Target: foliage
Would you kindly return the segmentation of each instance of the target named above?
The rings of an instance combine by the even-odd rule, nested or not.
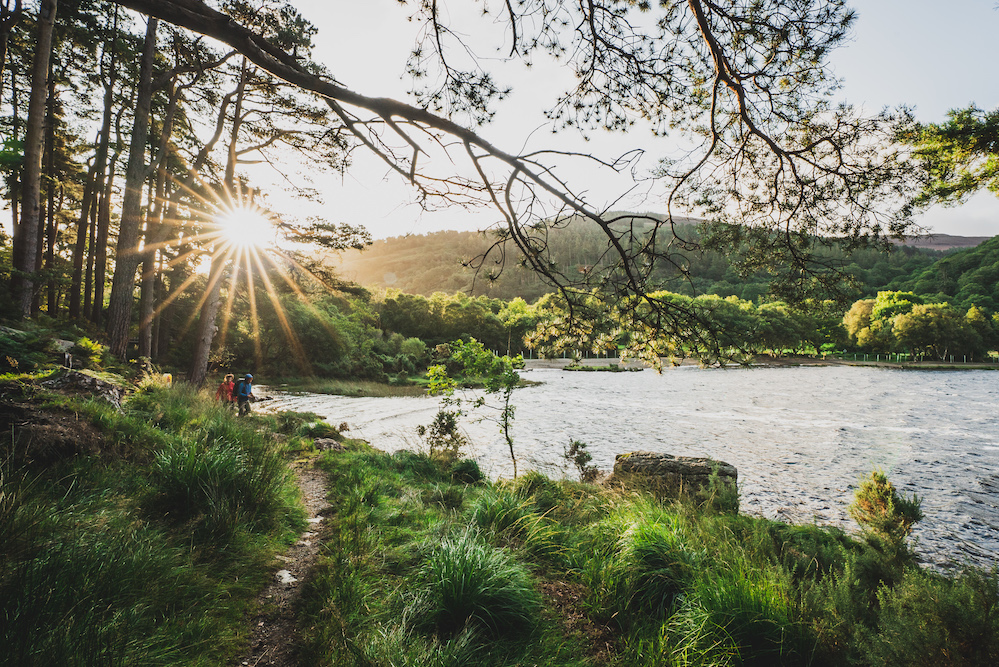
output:
[[[443,408],[437,412],[430,426],[419,425],[416,430],[418,435],[428,447],[430,458],[445,466],[454,465],[461,457],[464,449],[468,444],[468,439],[460,430],[459,419],[462,411]]]
[[[993,322],[977,306],[971,306],[966,313],[946,303],[923,303],[923,299],[910,292],[879,292],[877,299],[856,301],[844,317],[843,323],[850,341],[858,348],[874,352],[904,351],[919,357],[928,356],[941,360],[948,360],[953,356],[965,356],[970,359],[982,358],[998,341]]]
[[[913,198],[912,205],[918,207],[940,202],[951,204],[960,203],[979,190],[987,189],[999,195],[999,110],[985,111],[972,104],[968,108],[949,110],[946,122],[935,124],[917,124],[904,128],[901,134],[902,139],[913,145],[915,158],[923,170],[922,190]]]
[[[495,324],[491,323],[476,330],[457,331],[444,322],[435,322],[442,310],[425,304],[453,292],[475,296],[463,298],[473,303],[501,299],[508,302],[520,297],[530,303],[555,290],[534,273],[509,257],[504,271],[494,278],[477,277],[473,268],[452,258],[474,258],[487,250],[491,239],[475,232],[441,231],[378,240],[362,252],[343,252],[340,268],[362,284],[387,289],[382,313],[384,325],[392,330],[438,342],[448,341],[468,333],[495,349],[504,349],[505,341],[495,340]],[[681,270],[669,264],[654,266],[655,277],[671,291],[689,296],[705,294],[736,297],[753,302],[769,294],[770,276],[765,272],[741,273],[727,254],[716,250],[685,250]],[[841,243],[814,249],[823,262],[840,268],[853,284],[840,286],[848,294],[875,294],[926,269],[943,254],[938,251],[899,245],[886,250],[872,248],[847,251]],[[547,241],[551,260],[567,274],[584,271],[607,262],[606,237],[597,224],[582,220],[550,231]],[[675,223],[673,232],[662,237],[665,244],[671,237],[688,241],[701,238],[697,221]],[[513,328],[513,341],[518,339],[516,324]],[[411,320],[404,311],[415,313]],[[508,321],[501,311],[500,320]]]
[[[999,238],[994,237],[975,247],[951,253],[921,271],[914,273],[904,281],[906,287],[920,294],[933,296],[935,300],[946,300],[966,309],[974,305],[993,311],[999,310],[999,243]]]
[[[328,520],[331,533],[318,576],[306,584],[307,660],[315,664],[406,664],[591,665],[597,653],[608,664],[648,665],[679,664],[819,665],[990,664],[999,656],[999,574],[974,570],[950,575],[921,570],[909,551],[885,552],[883,543],[857,540],[838,530],[815,526],[793,526],[730,512],[719,513],[694,502],[662,503],[644,494],[629,494],[527,472],[515,480],[454,487],[451,476],[423,455],[379,454],[356,444],[345,453],[322,457],[338,502]],[[594,636],[545,619],[564,618],[602,632]],[[486,596],[499,589],[511,593],[502,603],[486,604]],[[482,608],[498,613],[516,610],[506,626]]]
[[[0,330],[0,368],[6,372],[13,371],[30,372],[50,360],[45,351],[44,341],[38,334],[31,332],[22,332],[5,328]]]
[[[499,413],[495,420],[499,425],[510,454],[515,479],[517,475],[517,462],[511,430],[515,409],[511,402],[513,392],[519,386],[520,376],[516,369],[523,366],[523,357],[499,356],[488,350],[474,338],[467,341],[459,340],[453,342],[448,346],[449,360],[457,366],[466,379],[481,383],[487,393],[500,395],[499,406],[489,406],[482,396],[474,401],[474,407],[489,407]],[[458,382],[447,374],[447,366],[439,363],[427,370],[430,381],[428,389],[431,395],[443,395],[447,404],[454,404],[453,395]],[[457,419],[458,412],[452,416]]]
[[[240,647],[239,640],[268,562],[280,543],[305,526],[295,488],[279,452],[266,449],[263,436],[203,395],[181,387],[169,389],[149,384],[128,398],[121,412],[102,404],[43,394],[31,402],[41,411],[62,404],[76,412],[80,424],[92,424],[101,435],[103,454],[81,454],[48,467],[14,468],[9,460],[0,467],[0,595],[5,601],[5,621],[0,626],[6,661],[20,665],[158,664],[163,665],[218,664],[232,661]]]
[[[575,466],[581,482],[593,482],[599,474],[599,469],[595,466],[589,464],[592,460],[592,456],[587,450],[587,444],[578,440],[570,439],[569,443],[565,446],[563,456],[565,460]]]
[[[906,498],[898,493],[883,471],[875,470],[866,478],[862,480],[855,493],[854,501],[849,508],[850,515],[858,522],[869,537],[895,549],[902,548],[915,523],[923,518],[920,499],[914,494],[912,498]]]
[[[75,360],[77,359],[88,368],[101,369],[103,356],[106,351],[106,346],[94,341],[87,337],[83,337],[77,341],[72,350]]]

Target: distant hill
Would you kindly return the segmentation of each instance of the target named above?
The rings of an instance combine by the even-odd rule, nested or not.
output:
[[[908,238],[904,241],[892,241],[897,245],[902,245],[919,248],[942,251],[975,247],[993,237],[969,237],[944,234],[930,234]]]
[[[530,302],[551,291],[532,271],[519,266],[519,255],[508,254],[500,277],[492,282],[485,277],[485,270],[477,279],[474,271],[461,263],[482,255],[495,238],[480,232],[441,231],[424,234],[413,234],[376,241],[363,251],[343,252],[337,264],[341,276],[371,288],[394,288],[406,293],[429,295],[437,291],[452,293],[457,291],[506,299],[519,296]],[[943,250],[976,246],[987,239],[936,234],[915,238],[888,254],[861,249],[848,255],[834,247],[820,252],[828,259],[855,277],[861,286],[857,296],[872,296],[880,289],[898,289],[944,256]],[[670,289],[681,293],[733,295],[752,300],[768,292],[765,277],[747,279],[737,274],[723,254],[711,252],[685,255],[692,279],[670,283]],[[549,239],[552,254],[559,267],[567,273],[588,271],[606,250],[606,239],[597,226],[580,221],[553,232]],[[679,236],[697,236],[697,221],[690,218],[676,227]],[[484,268],[498,271],[503,263],[498,252]],[[508,252],[516,253],[511,243]]]

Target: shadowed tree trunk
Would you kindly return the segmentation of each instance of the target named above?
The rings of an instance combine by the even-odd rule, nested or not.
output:
[[[2,91],[2,76],[5,64],[10,33],[19,21],[21,17],[22,9],[22,4],[21,0],[3,0],[0,3],[0,91]]]
[[[96,160],[89,168],[81,205],[81,211],[77,227],[77,236],[72,257],[73,271],[69,297],[69,316],[73,319],[79,319],[81,315],[81,290],[83,286],[83,277],[87,243],[90,232],[91,209],[94,203],[95,196]]]
[[[176,82],[171,79],[169,102],[163,121],[158,142],[156,175],[150,198],[149,211],[147,215],[147,235],[142,261],[139,338],[139,356],[153,358],[154,323],[156,304],[157,282],[157,258],[161,253],[161,246],[167,237],[164,219],[164,211],[167,199],[166,194],[167,160],[169,156],[174,117],[180,100],[182,88],[176,86]]]
[[[32,84],[24,145],[24,162],[21,203],[21,219],[14,231],[12,293],[22,318],[30,318],[35,286],[35,272],[38,255],[38,243],[41,216],[40,191],[43,133],[48,90],[47,81],[52,44],[52,38],[57,4],[56,0],[42,0],[39,10],[38,23],[38,34],[32,71]]]
[[[108,343],[110,352],[121,358],[125,358],[134,299],[135,277],[141,258],[139,247],[140,234],[142,189],[146,172],[145,153],[152,93],[152,72],[156,46],[156,32],[158,21],[149,17],[140,69],[135,115],[128,161],[120,227],[116,252],[116,262],[108,313]]]

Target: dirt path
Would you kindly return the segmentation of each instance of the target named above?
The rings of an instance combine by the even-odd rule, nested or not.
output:
[[[324,474],[313,467],[311,461],[301,460],[291,465],[297,475],[309,519],[310,527],[284,556],[277,556],[282,563],[258,599],[260,613],[254,618],[249,652],[235,664],[252,667],[294,667],[298,664],[294,657],[294,650],[298,639],[295,614],[295,606],[304,577],[314,565],[320,544],[317,538],[321,525],[323,510],[329,507],[326,500],[327,488]]]

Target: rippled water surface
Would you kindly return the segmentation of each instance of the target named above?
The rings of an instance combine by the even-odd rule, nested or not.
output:
[[[882,467],[904,494],[919,493],[926,517],[916,530],[920,555],[934,563],[969,560],[989,567],[999,560],[999,373],[988,371],[909,371],[839,366],[735,369],[700,369],[692,367],[625,373],[573,372],[540,369],[524,372],[526,378],[543,383],[515,391],[516,419],[513,432],[521,470],[534,467],[552,474],[563,465],[563,447],[571,438],[586,441],[598,467],[611,470],[616,453],[647,450],[690,456],[707,456],[731,463],[738,468],[742,511],[787,521],[832,524],[851,530],[855,527],[846,512],[856,481],[875,467]],[[351,434],[385,450],[419,447],[415,426],[429,423],[439,404],[434,398],[358,398],[273,392],[273,408],[312,411],[351,426]],[[492,476],[510,476],[512,469],[496,423],[466,423],[482,468]]]

